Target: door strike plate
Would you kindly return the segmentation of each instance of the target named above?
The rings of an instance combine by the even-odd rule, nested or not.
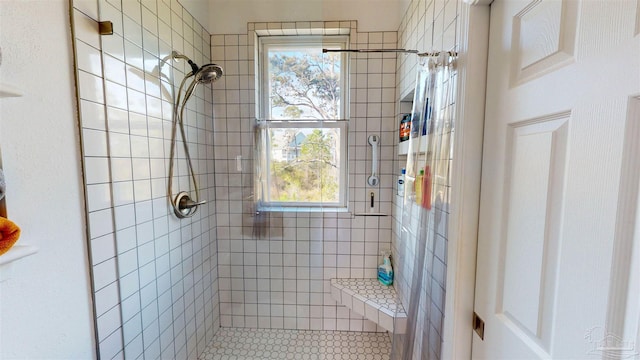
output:
[[[485,324],[483,320],[478,316],[476,312],[474,312],[473,315],[473,330],[477,333],[481,340],[484,340],[484,330]]]

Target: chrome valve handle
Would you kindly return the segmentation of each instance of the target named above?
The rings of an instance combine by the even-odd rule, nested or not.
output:
[[[186,197],[181,198],[178,206],[180,210],[185,209],[190,209],[206,203],[207,201],[205,200],[197,202],[192,201],[188,196],[184,196]]]
[[[174,201],[174,213],[180,218],[186,218],[194,215],[197,210],[197,207],[206,203],[206,200],[196,202],[192,200],[189,196],[187,192],[181,191],[176,197]]]

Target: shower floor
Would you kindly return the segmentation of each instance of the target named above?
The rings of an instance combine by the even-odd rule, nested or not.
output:
[[[385,360],[389,359],[391,343],[388,333],[332,331],[287,330],[275,329],[221,328],[198,360],[264,360],[275,359],[314,360]]]

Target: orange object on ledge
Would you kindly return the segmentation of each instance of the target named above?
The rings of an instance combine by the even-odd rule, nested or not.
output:
[[[16,224],[4,217],[0,217],[0,256],[9,251],[17,241],[20,235],[20,228]]]

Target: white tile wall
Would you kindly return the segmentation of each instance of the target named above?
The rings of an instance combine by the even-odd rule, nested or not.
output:
[[[265,236],[256,236],[254,225],[262,221],[253,217],[253,205],[250,196],[253,190],[253,123],[255,115],[254,45],[256,33],[275,35],[321,33],[327,29],[343,28],[350,33],[351,48],[396,48],[396,32],[358,32],[356,21],[330,22],[266,23],[248,23],[248,34],[212,35],[212,60],[225,68],[225,77],[214,85],[216,121],[214,125],[219,267],[221,326],[301,329],[371,331],[377,326],[337,304],[330,296],[330,279],[336,277],[375,278],[381,250],[391,248],[391,217],[355,217],[351,214],[333,213],[276,212],[263,215],[267,226]],[[349,208],[352,213],[368,211],[368,192],[375,191],[377,200],[374,211],[391,214],[392,207],[395,125],[395,55],[379,54],[354,55],[350,61],[351,95],[349,133]],[[367,186],[366,177],[370,169],[370,147],[366,142],[370,133],[381,136],[381,186],[373,189]],[[242,172],[236,172],[235,158],[242,155]]]
[[[95,20],[80,11],[87,4],[79,5],[74,14],[77,36],[78,72],[88,206],[101,354],[106,358],[155,354],[175,358],[191,356],[217,328],[219,311],[222,326],[340,330],[377,330],[374,324],[335,304],[330,295],[329,279],[333,277],[374,277],[381,249],[389,248],[393,236],[397,283],[400,293],[409,294],[402,272],[412,267],[396,241],[398,217],[354,217],[347,214],[273,213],[266,216],[267,236],[255,237],[251,201],[246,199],[252,193],[252,126],[255,110],[253,45],[255,30],[266,29],[276,35],[289,28],[305,33],[333,27],[350,28],[352,48],[402,47],[424,50],[455,49],[458,0],[413,0],[398,32],[358,32],[356,22],[249,23],[247,34],[211,36],[211,59],[225,68],[225,77],[213,86],[213,99],[209,90],[200,90],[187,115],[188,135],[204,196],[218,200],[201,210],[196,219],[178,222],[172,216],[164,198],[170,127],[170,84],[159,77],[155,65],[173,49],[184,53],[200,64],[208,62],[209,36],[175,0],[98,0],[102,19],[114,21],[115,35],[95,37]],[[402,165],[396,162],[397,126],[395,101],[414,87],[416,57],[370,54],[351,56],[351,112],[349,146],[350,211],[358,213],[367,209],[366,175],[369,170],[367,136],[373,132],[381,136],[381,186],[376,190],[376,211],[398,214],[399,198],[393,196],[396,174]],[[442,227],[436,246],[439,276],[433,277],[442,287],[434,303],[443,304],[446,267],[446,226]],[[178,183],[188,187],[185,164],[178,164]],[[243,173],[234,172],[236,155],[243,156]],[[179,80],[186,69],[182,63],[174,70]],[[213,124],[208,120],[212,111],[216,111]]]
[[[450,196],[449,183],[437,184],[434,185],[444,190],[445,196],[441,205],[435,204],[429,220],[432,230],[435,226],[436,237],[428,248],[436,250],[433,265],[426,261],[424,281],[421,285],[422,299],[419,308],[417,332],[413,358],[439,359],[442,340],[442,323],[444,315],[444,306],[446,275],[446,260],[448,236],[448,205]],[[398,31],[398,47],[423,51],[440,51],[457,50],[459,40],[456,33],[459,7],[463,6],[459,0],[412,0]],[[411,275],[415,271],[414,264],[415,238],[410,238],[404,243],[399,241],[401,225],[402,197],[394,195],[393,206],[394,210],[393,233],[393,256],[396,269],[396,288],[404,305],[408,308],[411,289]],[[412,91],[415,86],[417,56],[399,56],[397,66],[398,79],[396,96],[399,101]],[[407,156],[401,156],[396,166],[398,175],[405,165]],[[450,164],[442,168],[449,169],[454,158],[437,159]],[[396,123],[398,126],[400,115],[398,111]],[[417,205],[412,214],[419,213]],[[445,136],[453,137],[453,130]],[[429,344],[423,342],[424,337],[428,338]],[[443,178],[450,178],[447,172]],[[430,252],[426,258],[432,257]],[[451,154],[450,150],[443,153]]]
[[[179,220],[173,215],[166,198],[172,115],[172,94],[187,69],[183,61],[164,65],[160,77],[159,64],[173,49],[183,53],[199,64],[209,63],[210,36],[176,0],[75,0],[74,21],[78,84],[87,205],[99,354],[101,358],[195,358],[202,352],[219,327],[216,239],[215,193],[213,171],[213,100],[211,87],[200,87],[189,104],[186,115],[187,139],[194,162],[202,198],[209,200],[192,219]],[[183,151],[179,149],[174,190],[191,190]],[[100,37],[96,31],[98,19],[113,21],[115,34]]]

